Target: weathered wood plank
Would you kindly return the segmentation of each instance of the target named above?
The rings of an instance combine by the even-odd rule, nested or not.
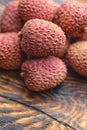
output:
[[[5,99],[2,95],[2,97],[0,97],[0,130],[59,130],[57,129],[62,130],[69,130],[71,129],[66,126],[65,126],[58,122],[46,115],[36,110],[26,106],[17,102],[14,102],[6,98]]]
[[[85,82],[83,88],[81,85],[80,87],[75,85],[71,87],[63,85],[62,85],[58,88],[57,88],[47,91],[39,93],[32,92],[27,90],[23,83],[22,85],[22,81],[20,78],[21,82],[17,82],[20,81],[16,79],[17,77],[18,73],[12,72],[10,72],[9,75],[8,77],[8,73],[6,77],[4,77],[0,72],[2,78],[0,78],[1,87],[0,88],[0,95],[10,99],[14,101],[18,102],[25,105],[25,106],[32,107],[33,107],[39,111],[47,115],[55,120],[60,121],[58,122],[63,123],[67,126],[69,125],[71,128],[79,130],[86,130],[86,113],[87,115],[86,109],[87,111],[86,102],[87,104],[86,96],[87,92],[86,91],[87,84]],[[12,77],[12,79],[14,79],[16,80],[10,80],[10,78],[11,76],[12,75],[16,75],[15,76],[14,78]]]
[[[56,88],[48,91],[37,93],[29,91],[28,90],[24,84],[22,79],[20,76],[20,71],[8,71],[0,70],[0,130],[87,130],[87,79],[79,76],[69,67],[69,73],[66,79],[63,84]],[[1,4],[5,5],[7,1],[11,1],[9,0],[1,0],[0,3]],[[1,6],[0,11],[1,13],[2,11],[4,6]]]

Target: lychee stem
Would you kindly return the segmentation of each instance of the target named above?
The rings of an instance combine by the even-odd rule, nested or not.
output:
[[[21,77],[24,77],[24,73],[22,71],[20,74]]]
[[[19,31],[17,35],[19,36],[17,37],[19,37],[23,36],[22,35],[21,31],[20,33]]]

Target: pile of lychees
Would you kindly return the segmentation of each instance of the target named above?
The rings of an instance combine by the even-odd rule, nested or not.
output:
[[[67,58],[68,62],[75,71],[82,76],[87,77],[87,7],[82,4],[83,3],[71,2],[67,1],[59,5],[53,0],[14,0],[16,1],[11,1],[6,7],[0,19],[0,26],[1,30],[0,37],[0,68],[8,70],[21,68],[22,72],[21,71],[21,76],[24,77],[25,83],[27,87],[31,90],[36,91],[41,91],[56,87],[58,85],[63,82],[66,77],[67,73],[67,68],[65,64],[62,60],[63,57]],[[70,40],[69,42],[70,37],[75,39],[76,43],[70,44]],[[24,58],[24,55],[26,55],[26,58]]]

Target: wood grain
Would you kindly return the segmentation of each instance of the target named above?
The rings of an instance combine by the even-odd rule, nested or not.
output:
[[[35,109],[40,112],[54,120],[63,125],[68,127],[70,129],[83,130],[87,130],[85,129],[86,125],[86,113],[87,115],[86,109],[87,111],[86,102],[87,104],[86,95],[87,94],[86,92],[87,82],[80,83],[81,82],[72,81],[72,78],[68,77],[67,78],[64,84],[63,84],[59,87],[45,92],[37,93],[29,91],[27,89],[24,85],[19,77],[19,72],[10,72],[2,71],[0,74],[0,81],[1,85],[0,90],[0,95],[4,97],[4,98],[8,98],[13,101],[28,107],[34,109]],[[67,79],[69,79],[69,83],[67,87],[66,85]],[[71,86],[70,81],[74,83],[73,86]],[[83,84],[83,86],[76,86],[79,84]],[[15,76],[11,78],[11,75]],[[83,78],[82,81],[84,81]],[[69,85],[70,83],[70,87]],[[53,130],[55,130],[54,128]]]
[[[57,87],[48,91],[40,92],[38,93],[29,91],[24,84],[23,79],[21,79],[20,74],[20,70],[16,71],[8,71],[0,70],[0,130],[87,130],[87,79],[79,76],[68,66],[68,73],[69,73],[64,83]],[[2,11],[4,6],[0,7],[1,13]],[[3,0],[3,4],[7,2]],[[2,4],[1,2],[0,5],[2,5]]]
[[[66,129],[66,127],[63,125],[59,123],[53,119],[52,119],[48,116],[36,110],[31,108],[32,107],[23,106],[25,105],[16,102],[16,103],[13,101],[9,99],[5,98],[3,97],[4,96],[0,97],[0,102],[1,100],[0,104],[1,108],[0,106],[0,130],[2,129],[3,130],[50,130],[48,129],[53,130],[62,129],[60,130]],[[67,128],[68,129],[66,130],[70,130],[70,128]]]

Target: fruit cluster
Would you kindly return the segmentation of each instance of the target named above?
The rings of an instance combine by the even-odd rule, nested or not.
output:
[[[58,85],[62,83],[66,77],[67,73],[67,68],[63,60],[62,59],[64,56],[68,61],[68,62],[75,71],[82,76],[87,77],[87,7],[82,4],[83,3],[71,2],[67,1],[59,5],[53,0],[14,0],[7,5],[0,19],[0,25],[1,29],[0,38],[0,68],[8,70],[21,68],[21,76],[24,77],[25,83],[27,87],[31,90],[36,91],[41,91],[56,87]],[[69,38],[74,38],[76,43],[70,44]],[[26,55],[26,57],[23,56]]]

